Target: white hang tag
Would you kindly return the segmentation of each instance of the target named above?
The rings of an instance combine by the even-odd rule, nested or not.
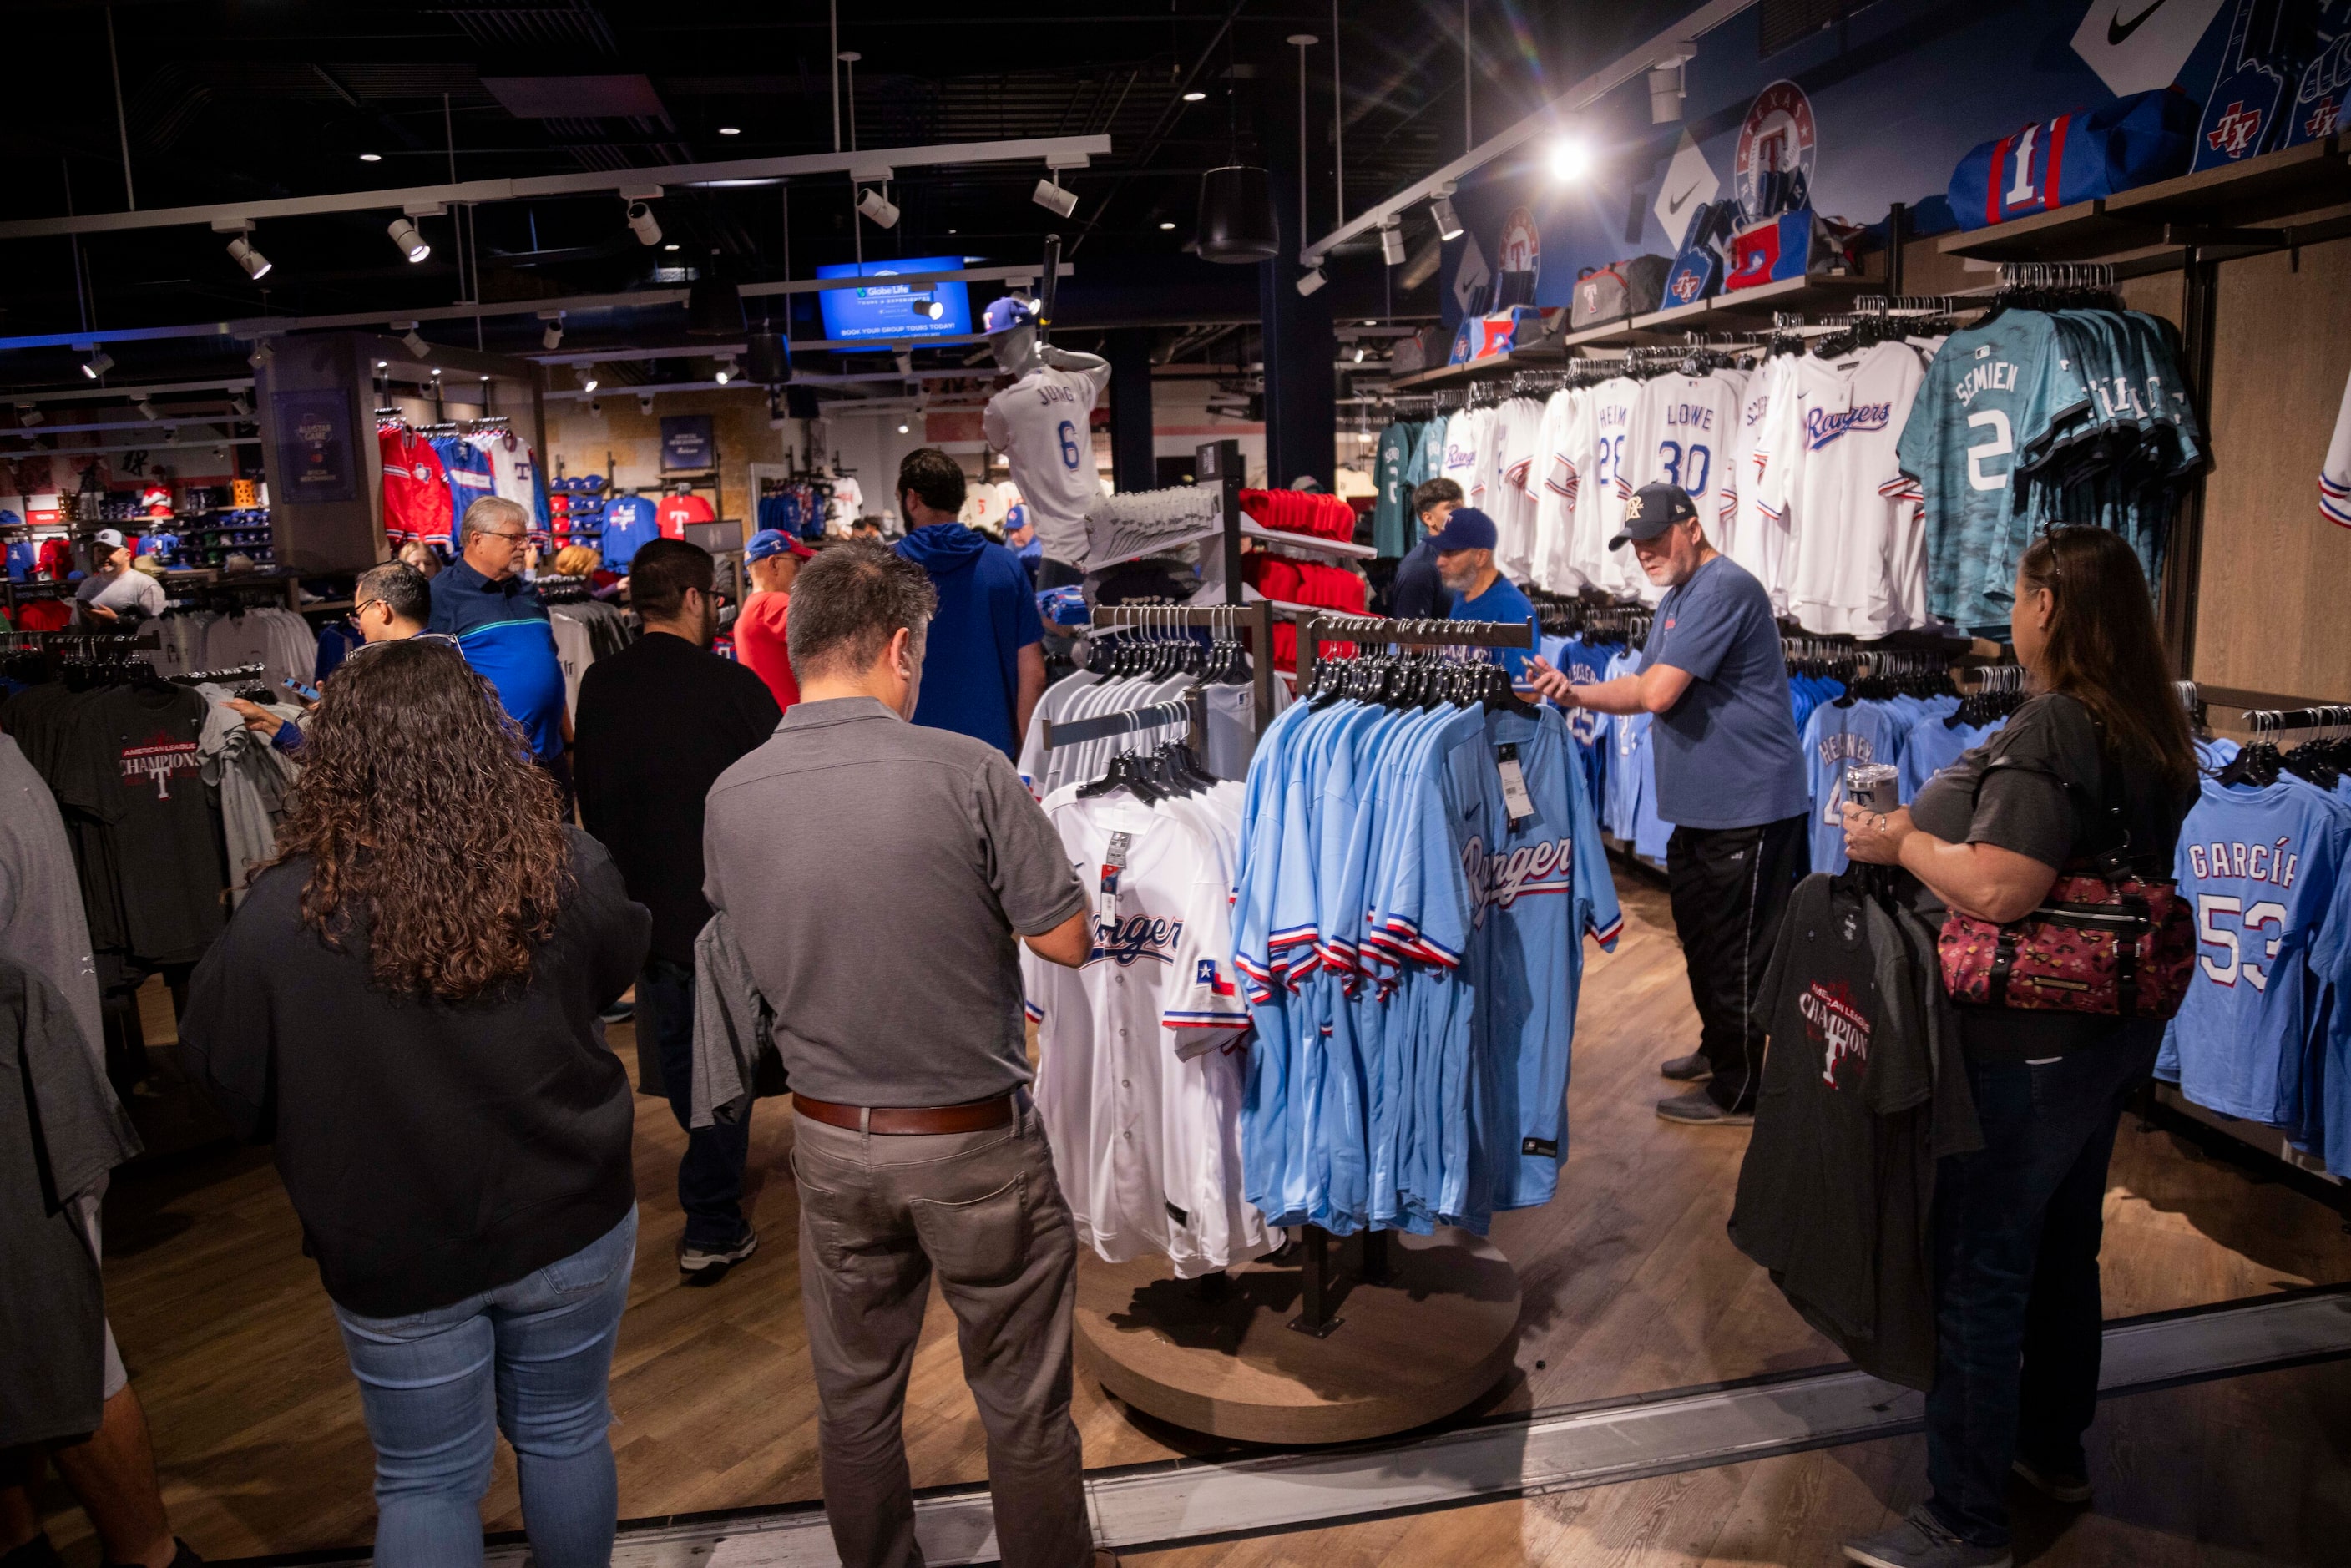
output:
[[[1526,784],[1522,767],[1518,758],[1518,747],[1514,744],[1505,744],[1497,748],[1498,766],[1511,827],[1515,829],[1534,816],[1535,809]]]

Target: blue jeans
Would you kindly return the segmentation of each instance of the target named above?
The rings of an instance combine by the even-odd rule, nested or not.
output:
[[[649,1044],[657,1051],[665,1091],[679,1126],[687,1133],[687,1147],[678,1168],[678,1197],[686,1218],[684,1239],[688,1246],[724,1250],[740,1242],[750,1228],[740,1207],[749,1138],[749,1101],[740,1122],[695,1128],[690,1121],[695,970],[651,956],[642,968],[636,990],[636,1027],[640,1051]]]
[[[496,1433],[503,1430],[517,1452],[526,1530],[538,1568],[605,1568],[612,1552],[617,1522],[617,1481],[609,1440],[608,1376],[634,1256],[637,1219],[635,1209],[599,1240],[508,1285],[425,1312],[379,1320],[336,1309],[377,1457],[378,1521],[373,1559],[380,1568],[448,1568],[483,1563],[481,1502],[490,1483]]]
[[[2020,1454],[2043,1470],[2085,1474],[2082,1437],[2095,1416],[2102,1345],[2099,1265],[2105,1182],[2121,1109],[2151,1069],[2162,1026],[2134,1022],[2120,1026],[2110,1039],[2043,1063],[1967,1061],[1985,1147],[1938,1161],[1934,1208],[1938,1351],[1936,1384],[1926,1401],[1930,1507],[1943,1526],[1971,1544],[1996,1548],[2009,1542],[2008,1491],[2011,1461]]]

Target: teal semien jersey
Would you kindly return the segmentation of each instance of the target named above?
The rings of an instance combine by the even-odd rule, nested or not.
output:
[[[2091,401],[2079,371],[2050,316],[2034,311],[2007,310],[1979,326],[1952,334],[1928,367],[1898,444],[1900,468],[1918,481],[1925,506],[1928,610],[1935,615],[1970,628],[1999,626],[2008,620],[2013,567],[2033,528],[2036,487],[2022,482],[2022,472],[2045,460],[2074,434]]]
[[[1383,432],[1376,445],[1374,478],[1376,488],[1373,537],[1375,551],[1380,557],[1400,558],[1411,548],[1405,543],[1413,481],[1409,472],[1417,446],[1416,427],[1394,423]]]

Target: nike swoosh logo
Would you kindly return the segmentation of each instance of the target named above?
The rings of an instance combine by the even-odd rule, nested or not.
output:
[[[1668,199],[1668,215],[1677,214],[1680,208],[1695,192],[1697,186],[1695,183],[1678,198]],[[2156,0],[2159,6],[2165,0]]]
[[[2110,47],[2120,47],[2146,21],[2163,6],[2167,0],[2154,0],[2147,7],[2126,24],[2122,21],[2119,5],[2108,23],[2107,37]]]

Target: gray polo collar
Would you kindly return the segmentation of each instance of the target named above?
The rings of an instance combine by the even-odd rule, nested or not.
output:
[[[896,712],[873,697],[859,696],[794,704],[784,715],[781,727],[788,729],[808,728],[883,718],[903,721]]]

